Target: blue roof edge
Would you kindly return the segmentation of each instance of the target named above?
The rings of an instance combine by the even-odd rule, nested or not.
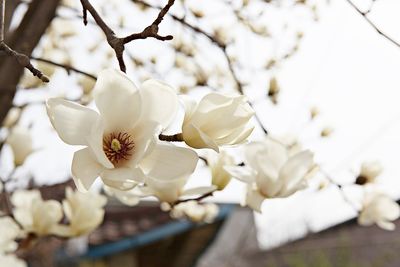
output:
[[[114,242],[102,245],[90,247],[86,253],[79,258],[84,259],[96,259],[104,257],[127,250],[132,249],[143,246],[174,235],[179,234],[194,228],[204,225],[204,223],[197,224],[191,222],[187,220],[180,220],[165,224],[161,226],[140,234]],[[220,221],[228,217],[228,216],[233,210],[235,204],[219,204],[220,211],[215,221]]]

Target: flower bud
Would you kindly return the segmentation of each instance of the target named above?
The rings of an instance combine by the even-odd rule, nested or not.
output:
[[[223,190],[230,181],[231,179],[231,175],[223,168],[226,166],[233,166],[235,165],[233,157],[228,154],[224,151],[222,151],[218,156],[216,162],[210,164],[212,175],[212,184],[216,186],[218,190]]]
[[[12,129],[10,134],[7,139],[6,142],[11,148],[13,152],[14,156],[14,162],[16,166],[19,166],[23,164],[25,160],[33,151],[32,137],[31,136],[28,129],[21,127],[17,126]]]

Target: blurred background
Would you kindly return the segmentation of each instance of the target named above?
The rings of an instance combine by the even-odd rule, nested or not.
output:
[[[400,47],[379,34],[378,29],[395,41],[400,39],[400,2],[395,0],[276,0],[206,0],[200,1],[178,0],[160,25],[160,33],[174,35],[174,40],[162,42],[154,39],[136,40],[126,46],[125,57],[128,75],[138,84],[151,77],[162,80],[174,86],[179,93],[200,97],[211,91],[234,93],[238,82],[254,107],[263,125],[273,136],[290,136],[315,153],[315,159],[332,180],[347,187],[341,190],[333,185],[322,188],[324,177],[317,178],[308,189],[288,198],[264,201],[261,215],[241,206],[245,188],[240,182],[232,181],[224,190],[208,200],[219,204],[219,214],[213,223],[207,224],[173,219],[159,208],[159,204],[149,199],[132,208],[113,200],[108,203],[104,223],[89,236],[65,242],[50,238],[25,255],[32,266],[263,266],[267,267],[336,266],[400,266],[400,258],[396,252],[400,246],[398,232],[386,232],[375,226],[365,228],[357,224],[355,211],[342,196],[343,191],[351,201],[358,202],[363,190],[351,184],[363,160],[379,160],[385,168],[377,186],[396,200],[400,195],[400,167],[398,163],[400,127],[400,84]],[[40,188],[45,198],[62,199],[66,184],[72,185],[70,178],[70,165],[75,148],[65,145],[54,132],[47,117],[44,102],[47,98],[60,96],[91,106],[91,90],[95,81],[90,77],[105,68],[118,68],[118,63],[103,34],[89,15],[89,25],[83,26],[80,0],[34,0],[30,1],[8,0],[6,12],[7,26],[6,42],[32,57],[32,62],[50,78],[50,83],[44,84],[9,58],[0,57],[1,121],[13,106],[22,111],[17,124],[29,128],[32,137],[34,151],[23,164],[14,170],[11,148],[6,144],[1,148],[0,175],[4,181],[9,175],[13,182],[7,184],[7,190],[25,187]],[[165,1],[91,0],[93,4],[119,36],[141,31],[153,21]],[[211,175],[205,166],[199,166],[189,185],[201,185],[209,183]],[[262,128],[257,128],[249,140],[263,139]],[[0,132],[4,141],[10,130],[4,126]],[[240,149],[232,148],[231,153],[240,155]],[[227,45],[223,50],[218,44]]]

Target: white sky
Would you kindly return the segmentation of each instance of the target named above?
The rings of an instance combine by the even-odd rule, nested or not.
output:
[[[287,133],[292,133],[299,136],[305,147],[312,149],[315,153],[317,161],[338,181],[346,182],[351,179],[351,171],[356,172],[360,162],[366,159],[380,159],[386,170],[381,178],[380,187],[395,197],[400,197],[400,166],[398,156],[400,149],[400,92],[400,49],[381,37],[343,0],[332,0],[330,5],[322,9],[319,22],[307,24],[304,40],[301,44],[299,53],[293,58],[285,63],[280,71],[276,73],[282,88],[279,107],[275,107],[267,101],[258,101],[259,97],[264,97],[266,90],[257,90],[263,80],[258,77],[253,79],[251,72],[244,74],[244,78],[250,81],[248,93],[251,100],[257,100],[256,108],[270,132],[277,135]],[[318,193],[309,192],[301,193],[287,199],[266,201],[263,206],[263,214],[255,216],[259,232],[259,240],[262,247],[270,247],[290,238],[301,236],[308,229],[315,231],[344,220],[355,214],[343,201],[334,187]],[[32,107],[22,120],[23,125],[35,120],[33,131],[36,147],[43,148],[29,159],[26,167],[20,171],[20,177],[32,173],[39,183],[50,183],[61,180],[68,176],[73,152],[77,149],[63,144],[56,135],[50,131],[50,125],[42,107]],[[371,15],[372,19],[387,33],[400,41],[400,32],[397,28],[400,21],[400,0],[378,0]],[[259,43],[243,38],[238,45],[238,56],[245,61],[245,65],[257,65],[261,54],[279,53],[280,42],[266,47],[260,47]],[[79,92],[71,80],[62,75],[55,75],[47,91],[29,93],[28,98],[39,98],[45,95],[56,95],[68,89],[69,97]],[[232,182],[225,191],[216,195],[215,201],[232,202],[240,202],[243,196],[243,186],[237,182]],[[322,115],[313,123],[307,123],[309,108],[315,105],[321,109]],[[322,141],[318,138],[319,130],[325,126],[332,126],[335,131],[331,137]],[[206,182],[209,177],[208,171],[201,169],[194,176],[194,184]],[[149,44],[144,42],[135,46],[134,52],[141,51]],[[86,59],[76,62],[83,67],[91,65]],[[367,1],[359,0],[360,5],[368,6]],[[6,173],[8,168],[1,166],[1,173]],[[164,53],[158,49],[146,53]],[[216,19],[210,24],[222,22]],[[134,25],[140,30],[142,25]],[[257,131],[252,138],[257,139]],[[92,43],[97,41],[94,37]]]

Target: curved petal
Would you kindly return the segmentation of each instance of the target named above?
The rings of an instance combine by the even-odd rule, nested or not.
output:
[[[87,145],[86,137],[91,134],[93,125],[96,125],[100,117],[98,113],[93,110],[73,102],[58,98],[53,98],[46,101],[47,113],[53,126],[62,140],[66,143],[72,145]]]
[[[168,180],[175,179],[188,176],[193,173],[197,165],[198,159],[197,153],[190,149],[186,148],[179,147],[169,144],[160,143],[155,146],[153,152],[140,162],[140,166],[146,175],[160,180]]]
[[[146,120],[150,120],[155,121],[162,125],[163,129],[167,128],[171,124],[175,117],[178,110],[179,104],[178,98],[175,90],[168,85],[159,81],[155,80],[146,80],[142,85],[140,89],[140,93],[142,98],[143,114],[146,118]]]
[[[243,125],[245,126],[239,127],[233,131],[228,135],[222,138],[220,138],[217,140],[219,144],[231,145],[236,144],[240,144],[246,141],[246,139],[250,136],[253,131],[255,127],[253,126],[247,127],[249,126]]]
[[[134,143],[134,151],[131,157],[127,163],[131,168],[135,168],[145,156],[149,154],[152,150],[156,142],[161,131],[161,127],[158,122],[150,121],[141,121],[139,125],[130,132],[132,136]]]
[[[209,137],[198,128],[192,124],[188,124],[183,127],[183,138],[186,144],[194,148],[210,148],[216,151],[217,152],[219,152],[219,148],[217,144]]]
[[[248,186],[246,196],[246,205],[248,206],[255,211],[261,213],[261,208],[262,204],[265,199],[265,197],[258,192],[259,191],[254,189],[250,186]]]
[[[230,175],[234,178],[246,183],[251,183],[255,181],[256,173],[253,169],[247,167],[233,166],[224,166],[223,169]]]
[[[186,123],[190,120],[196,109],[197,105],[197,103],[187,95],[182,95],[178,98],[180,98],[181,102],[183,105],[185,113],[184,119],[184,123]]]
[[[110,187],[115,188],[119,190],[128,190],[134,188],[138,183],[143,181],[145,177],[142,171],[138,168],[133,169],[129,168],[116,168],[114,169],[107,169],[102,172],[100,176],[105,184]]]
[[[310,170],[313,164],[313,154],[308,150],[299,153],[289,159],[280,170],[279,179],[284,183],[285,191],[296,191],[296,189],[301,183],[305,176]],[[282,194],[286,195],[283,191]]]
[[[167,202],[169,203],[173,203],[177,201],[182,192],[182,190],[188,179],[188,177],[183,177],[172,179],[157,179],[150,176],[147,176],[145,181],[147,186],[143,188],[149,193],[150,193],[156,197],[161,201]]]
[[[73,179],[78,190],[82,192],[87,192],[96,179],[100,174],[104,168],[102,165],[95,161],[89,148],[84,148],[74,153],[71,170]]]
[[[99,74],[93,93],[96,105],[104,119],[107,131],[123,130],[130,129],[139,121],[142,113],[142,103],[140,93],[134,84],[125,74],[120,71],[110,69],[106,69]]]
[[[102,165],[106,168],[113,168],[114,166],[107,157],[104,152],[103,147],[103,143],[104,125],[102,120],[99,120],[97,124],[93,126],[93,130],[91,134],[86,139],[89,148],[95,159]]]

